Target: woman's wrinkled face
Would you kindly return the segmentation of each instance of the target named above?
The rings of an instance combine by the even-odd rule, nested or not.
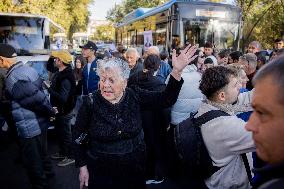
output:
[[[108,68],[106,69],[100,73],[100,79],[99,86],[101,94],[105,99],[114,104],[115,103],[119,102],[122,96],[123,96],[123,91],[124,93],[127,83],[127,81],[122,78],[119,74],[120,70],[117,68]]]
[[[82,64],[80,60],[78,58],[76,61],[76,67],[77,69],[81,69],[82,68]]]

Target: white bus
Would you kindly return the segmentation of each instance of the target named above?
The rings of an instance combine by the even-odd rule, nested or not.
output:
[[[46,64],[49,57],[50,45],[53,38],[53,33],[60,33],[65,32],[63,28],[45,16],[31,14],[15,13],[0,13],[0,43],[10,44],[17,50],[18,60],[24,63],[28,64],[36,69],[40,75],[42,79],[47,80],[48,78],[48,72],[46,69]]]

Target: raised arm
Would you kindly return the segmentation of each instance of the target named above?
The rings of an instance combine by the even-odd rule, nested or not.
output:
[[[173,68],[171,72],[171,75],[178,81],[182,80],[181,79],[181,74],[184,68],[194,60],[198,55],[194,55],[197,49],[197,46],[193,45],[195,46],[188,45],[184,50],[181,50],[179,55],[177,56],[175,48],[173,51],[172,60],[172,62]]]
[[[144,90],[137,88],[135,90],[138,95],[139,95],[141,107],[145,109],[165,108],[169,107],[175,103],[179,94],[181,88],[183,83],[183,81],[181,77],[182,70],[195,59],[197,55],[194,55],[195,52],[197,48],[198,47],[189,45],[185,49],[181,51],[180,55],[178,55],[177,57],[175,49],[173,52],[173,70],[171,71],[171,75],[169,81],[169,82],[166,88],[163,92],[152,92]]]

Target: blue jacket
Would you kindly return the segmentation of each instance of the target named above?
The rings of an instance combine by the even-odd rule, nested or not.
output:
[[[157,76],[164,84],[168,76],[172,70],[172,69],[168,63],[163,61],[160,62],[160,67],[158,71],[156,76]]]
[[[49,101],[48,96],[44,92],[42,86],[42,80],[39,76],[37,72],[32,68],[23,64],[22,62],[18,62],[11,67],[8,71],[5,83],[7,92],[10,100],[11,100],[12,115],[17,129],[18,135],[23,138],[31,138],[38,135],[43,131],[47,129],[49,125],[49,117],[54,116],[54,111]]]
[[[246,123],[248,121],[250,116],[252,113],[252,111],[248,111],[250,112],[243,112],[236,115],[237,117],[245,121]],[[245,88],[241,88],[240,90],[240,94],[241,93],[245,92],[250,91]]]
[[[85,65],[82,72],[83,93],[83,95],[89,95],[87,94],[95,92],[98,88],[99,77],[96,72],[97,68],[97,59],[95,59],[91,64],[90,71],[88,75],[88,64]]]

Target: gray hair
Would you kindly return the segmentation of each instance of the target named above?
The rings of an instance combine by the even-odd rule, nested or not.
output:
[[[104,71],[108,69],[111,69],[118,68],[119,72],[118,74],[122,77],[123,80],[127,80],[128,79],[130,74],[130,70],[129,66],[127,62],[119,58],[110,58],[112,59],[108,59],[98,60],[97,63],[97,75],[100,76],[102,71]]]
[[[232,70],[238,74],[238,77],[241,77],[242,71],[244,71],[243,65],[237,64],[228,64],[230,65],[226,65],[224,66]]]
[[[253,79],[253,85],[260,82],[264,79],[268,77],[272,78],[273,81],[275,81],[273,85],[275,85],[278,87],[279,93],[278,91],[279,100],[283,105],[284,103],[284,95],[283,97],[284,89],[284,55],[282,55],[276,58],[272,61],[267,64],[264,65],[256,74]]]
[[[253,41],[249,44],[253,46],[254,46],[258,49],[261,50],[262,49],[262,45],[257,41]]]
[[[256,70],[257,66],[257,56],[255,54],[251,53],[246,53],[248,54],[244,54],[244,55],[239,57],[239,59],[244,60],[246,60],[247,61],[250,68],[254,70]]]
[[[159,56],[160,52],[159,53],[159,48],[156,46],[152,46],[148,48],[147,53],[152,52],[150,53],[155,54]]]
[[[138,59],[140,56],[136,48],[128,48],[125,53],[126,55],[132,53],[136,55]]]

